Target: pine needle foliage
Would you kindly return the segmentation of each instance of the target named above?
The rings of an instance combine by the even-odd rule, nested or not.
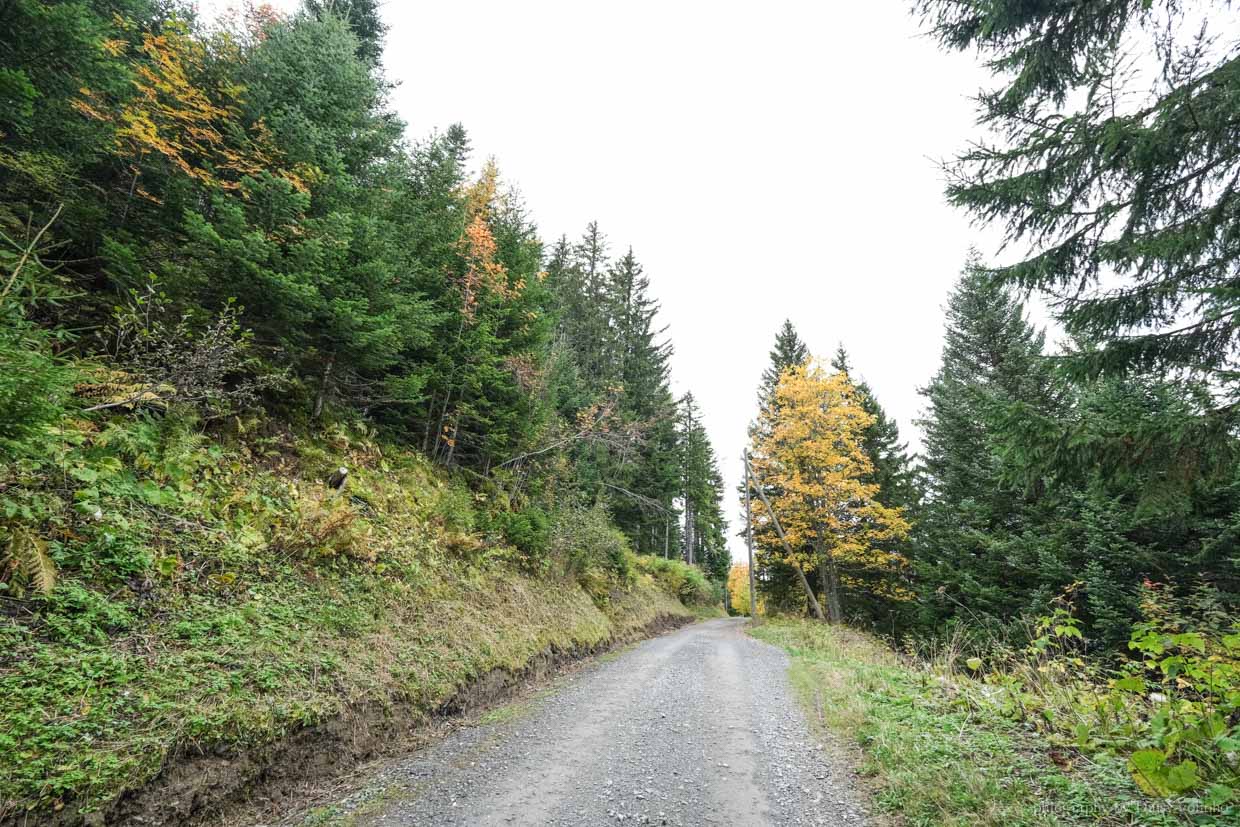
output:
[[[1240,135],[1233,116],[1240,93],[1240,59],[1234,41],[1234,10],[1227,4],[1187,4],[1170,0],[1113,0],[1048,3],[923,0],[916,5],[934,34],[946,48],[981,52],[996,82],[978,97],[979,115],[992,134],[949,165],[948,198],[980,221],[1004,226],[1008,242],[1031,245],[1033,252],[1014,264],[990,269],[1005,284],[1042,291],[1051,300],[1069,332],[1081,343],[1064,362],[1078,375],[1093,376],[1157,370],[1188,373],[1214,381],[1228,410],[1240,395],[1236,369],[1240,295],[1235,286],[1240,260],[1240,197]]]

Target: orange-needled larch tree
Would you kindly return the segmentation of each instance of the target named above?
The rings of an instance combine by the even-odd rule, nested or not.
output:
[[[788,539],[783,560],[804,570],[816,569],[828,620],[838,622],[843,618],[842,586],[848,586],[841,569],[878,569],[891,575],[879,579],[889,598],[898,598],[904,591],[900,584],[907,561],[884,546],[907,535],[909,524],[900,510],[877,501],[878,485],[864,481],[873,469],[861,442],[865,430],[872,422],[857,391],[844,373],[828,373],[814,360],[785,369],[774,392],[772,404],[762,412],[752,455],[753,468],[764,484],[781,493],[770,502]],[[769,521],[765,505],[759,501],[754,508],[755,521]]]

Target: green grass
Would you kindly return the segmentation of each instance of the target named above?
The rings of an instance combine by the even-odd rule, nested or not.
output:
[[[1094,762],[1055,751],[998,714],[980,712],[954,700],[951,687],[932,674],[907,665],[879,641],[856,631],[807,621],[772,620],[750,629],[752,636],[786,648],[792,656],[790,678],[813,722],[860,752],[861,772],[872,781],[874,804],[895,823],[928,827],[1035,826],[1090,824],[1176,825],[1228,823],[1210,814],[1192,815],[1141,797],[1121,762],[1101,758]]]
[[[139,788],[187,748],[240,752],[272,743],[292,731],[380,703],[431,713],[471,681],[496,669],[518,671],[542,652],[589,649],[632,636],[662,615],[689,615],[684,606],[647,575],[636,575],[599,599],[570,578],[527,573],[505,548],[488,544],[473,529],[477,497],[436,473],[418,456],[351,434],[225,446],[175,429],[175,423],[135,423],[98,432],[86,427],[65,437],[61,455],[0,469],[0,518],[33,519],[61,573],[51,595],[0,593],[0,822],[64,808],[104,812],[123,792]],[[351,469],[348,496],[330,497],[322,482],[327,469],[343,463]]]
[[[402,582],[362,575],[324,577],[311,581],[293,575],[250,583],[243,594],[221,599],[206,595],[185,596],[161,607],[162,618],[146,618],[133,611],[119,619],[115,637],[99,642],[45,640],[10,622],[3,627],[3,641],[16,662],[0,673],[0,731],[13,748],[0,753],[0,788],[8,801],[27,805],[78,799],[100,807],[123,789],[154,775],[175,749],[188,744],[250,746],[345,712],[351,704],[375,700],[433,710],[472,678],[496,668],[517,669],[552,646],[562,651],[598,645],[622,628],[639,627],[641,616],[675,609],[649,587],[636,587],[613,621],[573,585],[534,581],[507,571],[507,582],[461,579],[409,588]]]
[[[695,617],[699,620],[708,620],[728,617],[722,606],[717,604],[710,604],[708,605],[695,605],[688,607]]]

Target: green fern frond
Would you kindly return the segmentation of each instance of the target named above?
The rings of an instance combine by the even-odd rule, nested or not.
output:
[[[13,529],[9,543],[9,553],[19,569],[28,577],[34,587],[43,594],[50,594],[56,585],[58,573],[54,562],[48,554],[46,542],[25,528]]]

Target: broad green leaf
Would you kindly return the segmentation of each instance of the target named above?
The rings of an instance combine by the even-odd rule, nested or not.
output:
[[[1198,782],[1198,771],[1197,764],[1189,759],[1169,768],[1167,772],[1166,783],[1170,790],[1177,793],[1189,790],[1196,786]]]
[[[1166,758],[1162,751],[1156,750],[1140,750],[1129,756],[1129,770],[1135,782],[1146,794],[1157,797],[1166,797],[1170,792],[1166,777]]]
[[[160,486],[156,483],[150,480],[144,480],[138,484],[138,490],[141,497],[147,502],[153,505],[160,505],[163,501],[163,495]]]
[[[79,467],[71,470],[70,475],[81,482],[88,483],[93,483],[98,479],[99,475],[95,469],[88,467]]]

